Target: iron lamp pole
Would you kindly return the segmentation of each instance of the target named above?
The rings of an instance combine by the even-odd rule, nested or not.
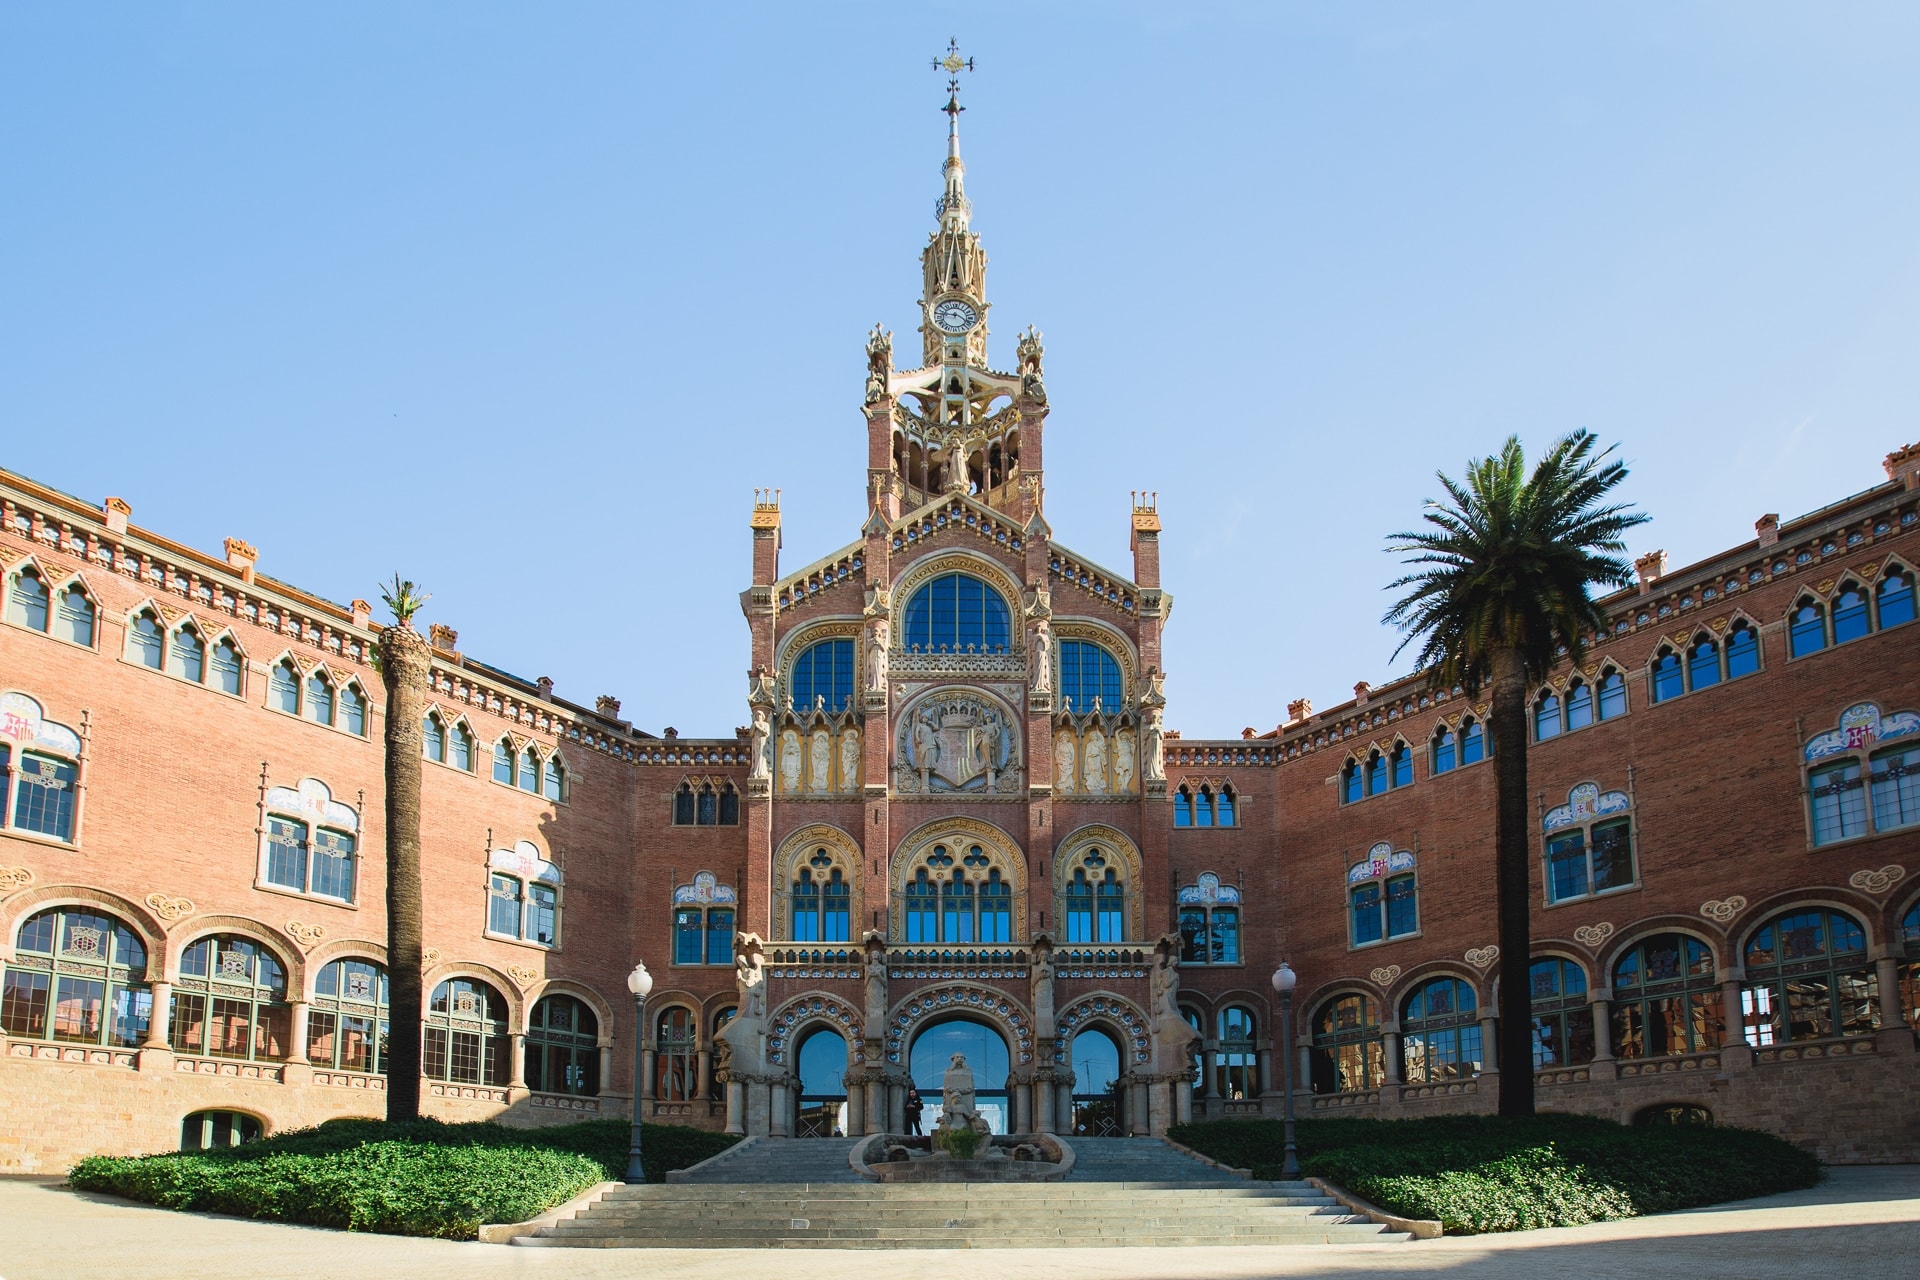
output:
[[[634,997],[636,1010],[636,1028],[632,1101],[632,1119],[629,1158],[623,1181],[629,1184],[643,1183],[645,1179],[642,1157],[642,1083],[644,1068],[643,1046],[645,1019],[645,1001],[655,981],[643,962],[639,962],[627,977],[627,987]]]
[[[1297,977],[1293,970],[1283,961],[1272,977],[1272,986],[1281,998],[1285,1134],[1285,1147],[1282,1180],[1297,1180],[1300,1176],[1295,1137],[1294,1064],[1295,1054],[1291,1029],[1291,1004]]]

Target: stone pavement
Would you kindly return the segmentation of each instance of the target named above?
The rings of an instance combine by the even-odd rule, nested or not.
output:
[[[1856,1280],[1920,1276],[1920,1166],[1842,1167],[1814,1190],[1694,1211],[1577,1228],[1390,1245],[885,1252],[729,1250],[555,1251],[353,1234],[173,1212],[71,1191],[44,1180],[0,1179],[0,1276],[7,1280],[72,1280],[76,1277],[158,1273],[190,1280],[247,1280],[327,1274],[373,1276],[386,1280],[490,1280],[494,1277],[646,1277],[650,1280],[731,1280],[753,1273],[802,1280],[1048,1280],[1067,1273],[1079,1280],[1248,1280],[1286,1276],[1470,1277],[1474,1280],[1535,1280],[1541,1276],[1675,1278],[1816,1275]]]

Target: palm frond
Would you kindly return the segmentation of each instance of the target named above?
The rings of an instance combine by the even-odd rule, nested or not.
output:
[[[409,580],[405,580],[396,572],[392,583],[381,587],[380,592],[382,600],[393,616],[397,624],[403,628],[411,626],[412,619],[422,606],[431,598],[430,594],[421,592],[417,584]]]

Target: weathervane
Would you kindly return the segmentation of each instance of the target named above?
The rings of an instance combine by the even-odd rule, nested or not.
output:
[[[949,45],[944,57],[936,57],[931,64],[934,69],[947,72],[949,79],[949,102],[942,110],[957,120],[957,114],[965,109],[958,103],[957,96],[960,88],[959,73],[963,71],[974,71],[975,65],[973,58],[962,58],[957,43],[957,39],[950,38]]]

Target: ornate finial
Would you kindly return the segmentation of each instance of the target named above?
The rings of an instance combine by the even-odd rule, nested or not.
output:
[[[872,406],[888,394],[892,359],[892,334],[877,323],[867,338],[868,373],[865,391],[865,403]]]
[[[976,68],[973,58],[961,58],[956,39],[950,38],[949,45],[944,57],[936,57],[931,64],[934,69],[946,72],[949,77],[949,103],[942,110],[953,116],[965,109],[957,103],[957,96],[960,87],[959,74],[962,70],[970,72]]]

